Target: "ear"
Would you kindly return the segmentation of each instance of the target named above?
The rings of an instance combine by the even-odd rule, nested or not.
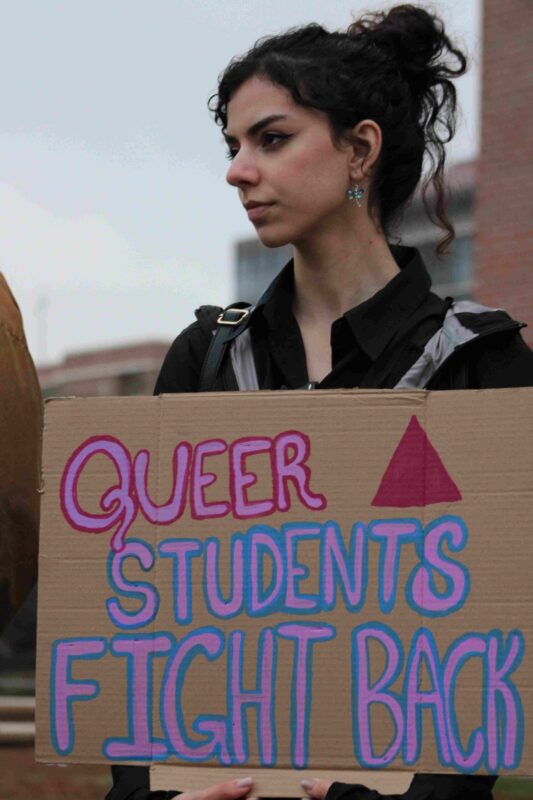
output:
[[[350,177],[357,182],[361,182],[372,175],[372,171],[381,151],[382,141],[382,134],[380,126],[374,121],[369,119],[361,120],[352,130],[351,134],[353,142],[349,166],[350,168]]]

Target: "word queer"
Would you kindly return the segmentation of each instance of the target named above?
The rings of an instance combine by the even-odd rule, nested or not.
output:
[[[298,431],[286,431],[275,437],[244,437],[229,444],[221,439],[206,439],[193,446],[184,440],[175,447],[172,460],[172,488],[168,500],[160,506],[152,501],[148,491],[149,450],[142,449],[133,457],[127,447],[117,438],[110,436],[91,437],[79,446],[69,459],[62,475],[60,494],[63,515],[74,529],[92,533],[101,533],[117,526],[111,541],[112,550],[119,551],[124,547],[124,539],[139,510],[151,524],[168,525],[183,517],[189,497],[191,519],[198,520],[223,517],[230,514],[239,519],[255,518],[291,510],[289,484],[293,487],[300,502],[304,507],[317,511],[327,507],[325,496],[313,492],[310,487],[311,471],[307,461],[310,454],[310,438]],[[100,502],[102,513],[95,514],[81,508],[78,497],[78,482],[89,461],[96,455],[104,456],[111,462],[118,476],[118,482],[105,490]],[[229,477],[224,499],[206,499],[206,489],[217,481],[217,473],[207,470],[205,462],[225,454],[228,461]],[[258,467],[270,473],[272,490],[268,497],[251,500],[247,493],[259,478],[248,466],[246,461],[253,457],[259,458]]]
[[[263,629],[258,645],[246,643],[246,634],[236,629],[228,634],[215,627],[198,628],[178,639],[168,632],[77,638],[54,641],[51,678],[51,731],[55,752],[67,756],[75,745],[74,702],[87,702],[97,697],[101,689],[97,681],[72,679],[73,663],[105,657],[123,661],[126,675],[127,715],[123,727],[128,736],[110,736],[103,744],[103,753],[109,760],[164,760],[173,755],[182,761],[203,762],[215,759],[222,765],[245,765],[249,762],[250,746],[246,716],[250,708],[257,716],[257,746],[262,767],[275,767],[277,760],[276,699],[277,650],[285,639],[292,646],[291,759],[294,768],[306,768],[309,758],[309,733],[318,720],[312,719],[313,671],[316,650],[323,648],[338,635],[334,627],[326,624],[294,622]],[[486,634],[470,632],[456,639],[441,657],[432,631],[421,627],[415,632],[407,654],[397,634],[389,627],[375,622],[353,628],[346,652],[351,661],[351,685],[337,687],[347,697],[346,712],[351,716],[354,756],[363,767],[383,768],[399,757],[407,767],[416,764],[422,744],[422,714],[430,713],[440,764],[470,773],[483,766],[490,772],[517,767],[523,748],[523,707],[512,676],[523,658],[524,642],[521,631],[512,631],[505,637],[499,629]],[[226,714],[216,713],[207,708],[194,719],[185,719],[182,697],[189,670],[194,673],[199,658],[207,660],[214,681],[220,681],[221,697],[225,698]],[[467,732],[459,729],[456,711],[459,704],[457,693],[462,671],[473,660],[480,664],[486,679],[478,695],[480,726]],[[389,742],[383,743],[382,729],[373,730],[373,708],[382,707],[394,723]],[[244,689],[245,661],[251,654],[256,670],[256,687]],[[166,657],[166,666],[161,683],[155,682],[153,661]],[[376,645],[381,651],[382,671],[376,680],[374,653]],[[155,708],[163,737],[153,737]],[[153,691],[159,692],[159,702],[152,703]],[[278,658],[286,660],[285,650]]]
[[[286,523],[278,530],[265,524],[254,525],[245,534],[237,533],[227,540],[211,537],[204,541],[194,538],[169,538],[159,542],[156,554],[151,544],[131,536],[120,552],[110,551],[108,559],[108,581],[117,596],[108,599],[106,605],[110,620],[121,629],[141,628],[154,622],[161,604],[157,586],[146,580],[127,579],[124,574],[127,563],[136,564],[148,575],[154,570],[157,556],[172,563],[172,602],[175,623],[189,625],[200,610],[193,603],[193,583],[202,582],[205,607],[211,616],[224,620],[245,613],[253,617],[264,617],[274,613],[297,615],[332,611],[342,604],[350,613],[359,612],[365,604],[369,584],[376,584],[380,610],[386,615],[394,609],[400,590],[400,567],[406,555],[411,561],[414,550],[417,558],[406,580],[404,592],[409,607],[416,613],[431,617],[449,615],[460,609],[468,597],[470,580],[468,568],[447,553],[461,552],[467,544],[468,530],[460,517],[445,514],[423,527],[417,519],[374,520],[367,525],[359,521],[353,525],[346,544],[337,521],[329,521],[323,524],[307,522]],[[377,581],[369,581],[369,547],[378,548]],[[125,608],[122,598],[141,603],[137,610]],[[306,590],[306,582],[310,577],[319,590],[312,593]],[[265,584],[265,574],[271,576]]]

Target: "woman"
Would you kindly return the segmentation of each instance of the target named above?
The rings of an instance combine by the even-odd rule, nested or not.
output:
[[[422,9],[406,5],[356,21],[345,33],[329,33],[315,24],[258,42],[246,55],[231,62],[221,77],[218,92],[211,100],[216,122],[222,126],[231,162],[226,179],[234,186],[261,241],[269,248],[291,243],[295,254],[250,314],[228,310],[224,322],[245,318],[225,340],[231,359],[222,347],[213,358],[213,332],[220,309],[205,307],[197,312],[198,320],[178,336],[167,355],[156,386],[156,393],[254,387],[259,389],[421,386],[440,389],[532,385],[533,357],[519,335],[520,326],[505,314],[473,305],[454,307],[430,293],[430,279],[416,250],[388,245],[390,229],[420,182],[424,161],[430,170],[423,188],[433,187],[433,206],[427,205],[430,216],[446,233],[438,248],[443,253],[453,238],[453,229],[446,216],[443,191],[444,145],[453,136],[455,124],[455,90],[451,80],[465,71],[465,57],[448,39],[439,19]],[[495,776],[418,775],[404,798],[490,798]],[[334,800],[344,794],[352,800],[379,796],[362,786],[328,785],[319,779],[303,787],[314,800]],[[252,787],[224,784],[201,793],[201,797],[245,796]],[[114,768],[118,783],[109,798],[157,796],[146,792],[127,794],[118,790],[119,776],[132,775],[127,768]],[[452,326],[461,346],[444,348],[450,338],[446,326]]]

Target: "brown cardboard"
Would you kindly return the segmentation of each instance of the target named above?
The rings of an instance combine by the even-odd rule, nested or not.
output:
[[[187,790],[238,775],[255,775],[258,795],[299,795],[301,777],[322,774],[355,781],[357,770],[498,772],[525,775],[533,773],[532,617],[533,389],[439,393],[378,391],[278,392],[55,400],[47,403],[44,448],[44,489],[41,533],[38,654],[37,759],[44,762],[153,763],[152,785]],[[180,492],[187,465],[195,490]]]

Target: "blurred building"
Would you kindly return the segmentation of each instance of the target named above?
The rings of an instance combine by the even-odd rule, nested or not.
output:
[[[533,5],[527,0],[485,0],[483,7],[483,44],[481,118],[481,146],[475,216],[476,235],[475,248],[475,293],[481,302],[505,308],[515,317],[530,324],[523,337],[533,346],[533,203],[532,199],[533,169],[532,147],[533,135],[533,69],[531,59],[533,43]]]
[[[473,236],[474,230],[473,213],[476,184],[476,163],[464,163],[453,166],[448,172],[447,180],[450,190],[449,216],[455,226],[456,238],[448,255],[438,257],[435,249],[442,232],[430,222],[424,209],[421,197],[417,195],[406,213],[398,230],[397,240],[404,244],[414,246],[420,250],[432,277],[435,291],[442,296],[452,295],[456,298],[470,297],[473,292]],[[267,248],[256,237],[237,242],[235,255],[236,267],[236,290],[234,299],[255,302],[280,269],[292,256],[292,247],[286,246],[279,248]]]
[[[128,345],[90,350],[69,354],[60,363],[36,368],[44,397],[61,396],[90,396],[151,395],[163,360],[169,346],[169,342],[154,341]]]

